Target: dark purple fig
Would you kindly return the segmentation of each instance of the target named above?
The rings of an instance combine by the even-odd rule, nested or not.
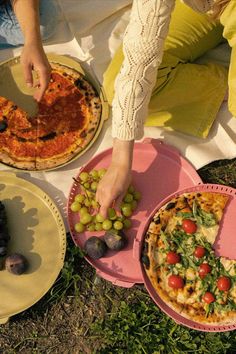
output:
[[[84,248],[87,254],[93,259],[98,259],[104,256],[107,250],[107,247],[105,242],[101,239],[95,236],[91,236],[85,243]]]
[[[5,239],[1,239],[0,237],[0,247],[1,247],[5,246],[6,248],[8,241]]]
[[[7,247],[5,246],[0,246],[0,257],[5,256],[7,253]]]
[[[4,269],[4,258],[2,257],[0,257],[0,271]]]
[[[10,236],[9,236],[8,232],[1,232],[0,230],[0,240],[10,241],[8,240],[10,240]]]
[[[10,255],[6,258],[5,262],[5,266],[7,270],[11,273],[16,275],[20,275],[24,273],[27,269],[28,267],[28,263],[26,259],[23,255],[15,253],[15,254]]]
[[[122,249],[125,247],[126,243],[126,238],[124,233],[122,230],[116,231],[109,230],[109,231],[105,233],[104,238],[104,240],[106,244],[109,249],[117,251]]]

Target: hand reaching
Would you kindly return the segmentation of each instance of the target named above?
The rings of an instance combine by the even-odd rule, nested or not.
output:
[[[23,67],[23,72],[25,80],[28,86],[37,88],[34,97],[38,102],[42,99],[44,93],[47,88],[50,78],[51,68],[45,53],[41,44],[42,43],[38,43],[29,45],[25,44],[23,50],[21,54],[21,63]],[[37,74],[37,81],[33,83],[33,76],[32,71],[34,70]]]
[[[112,163],[109,167],[107,171],[99,183],[96,195],[96,199],[100,205],[100,209],[99,213],[104,217],[106,217],[108,208],[115,202],[118,208],[130,184],[131,180],[131,172],[130,168],[125,168],[119,164]]]

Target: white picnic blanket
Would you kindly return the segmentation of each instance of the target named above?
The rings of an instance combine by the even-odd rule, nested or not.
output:
[[[102,75],[115,51],[121,42],[123,34],[129,20],[130,9],[132,0],[57,0],[62,11],[61,18],[55,35],[49,42],[45,43],[45,52],[70,55],[90,65],[92,73],[102,82]],[[177,132],[169,131],[165,128],[145,127],[145,137],[163,139],[167,143],[177,148],[193,165],[197,169],[214,160],[236,157],[236,119],[228,112],[227,103],[223,103],[208,138],[204,140],[185,135]],[[66,213],[66,202],[72,182],[72,177],[78,173],[78,169],[96,154],[112,146],[111,129],[111,118],[104,125],[98,139],[91,148],[83,156],[71,163],[55,171],[41,172],[17,172],[18,175],[36,184],[52,197],[65,217]],[[205,57],[220,62],[227,66],[229,62],[230,49],[226,43],[209,52]],[[0,51],[0,62],[20,54],[21,48]],[[12,170],[1,164],[0,170]]]

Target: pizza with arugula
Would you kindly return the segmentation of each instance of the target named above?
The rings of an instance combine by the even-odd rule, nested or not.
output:
[[[236,320],[236,260],[232,260],[222,257],[217,257],[213,248],[229,197],[223,194],[214,192],[192,192],[180,195],[174,198],[156,212],[150,223],[145,235],[142,260],[146,273],[154,289],[161,299],[171,308],[184,317],[200,323],[216,325],[234,324]]]

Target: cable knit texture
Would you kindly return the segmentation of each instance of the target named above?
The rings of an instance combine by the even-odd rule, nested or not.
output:
[[[130,21],[128,25],[124,36],[123,45],[124,60],[120,72],[115,81],[115,94],[112,106],[113,115],[112,136],[122,140],[126,140],[141,139],[143,135],[144,123],[147,115],[148,107],[152,91],[156,81],[157,71],[159,65],[162,59],[164,42],[167,35],[172,11],[174,8],[175,0],[134,0],[130,16]],[[206,12],[210,10],[213,0],[184,0],[185,3],[196,11],[201,12]]]

